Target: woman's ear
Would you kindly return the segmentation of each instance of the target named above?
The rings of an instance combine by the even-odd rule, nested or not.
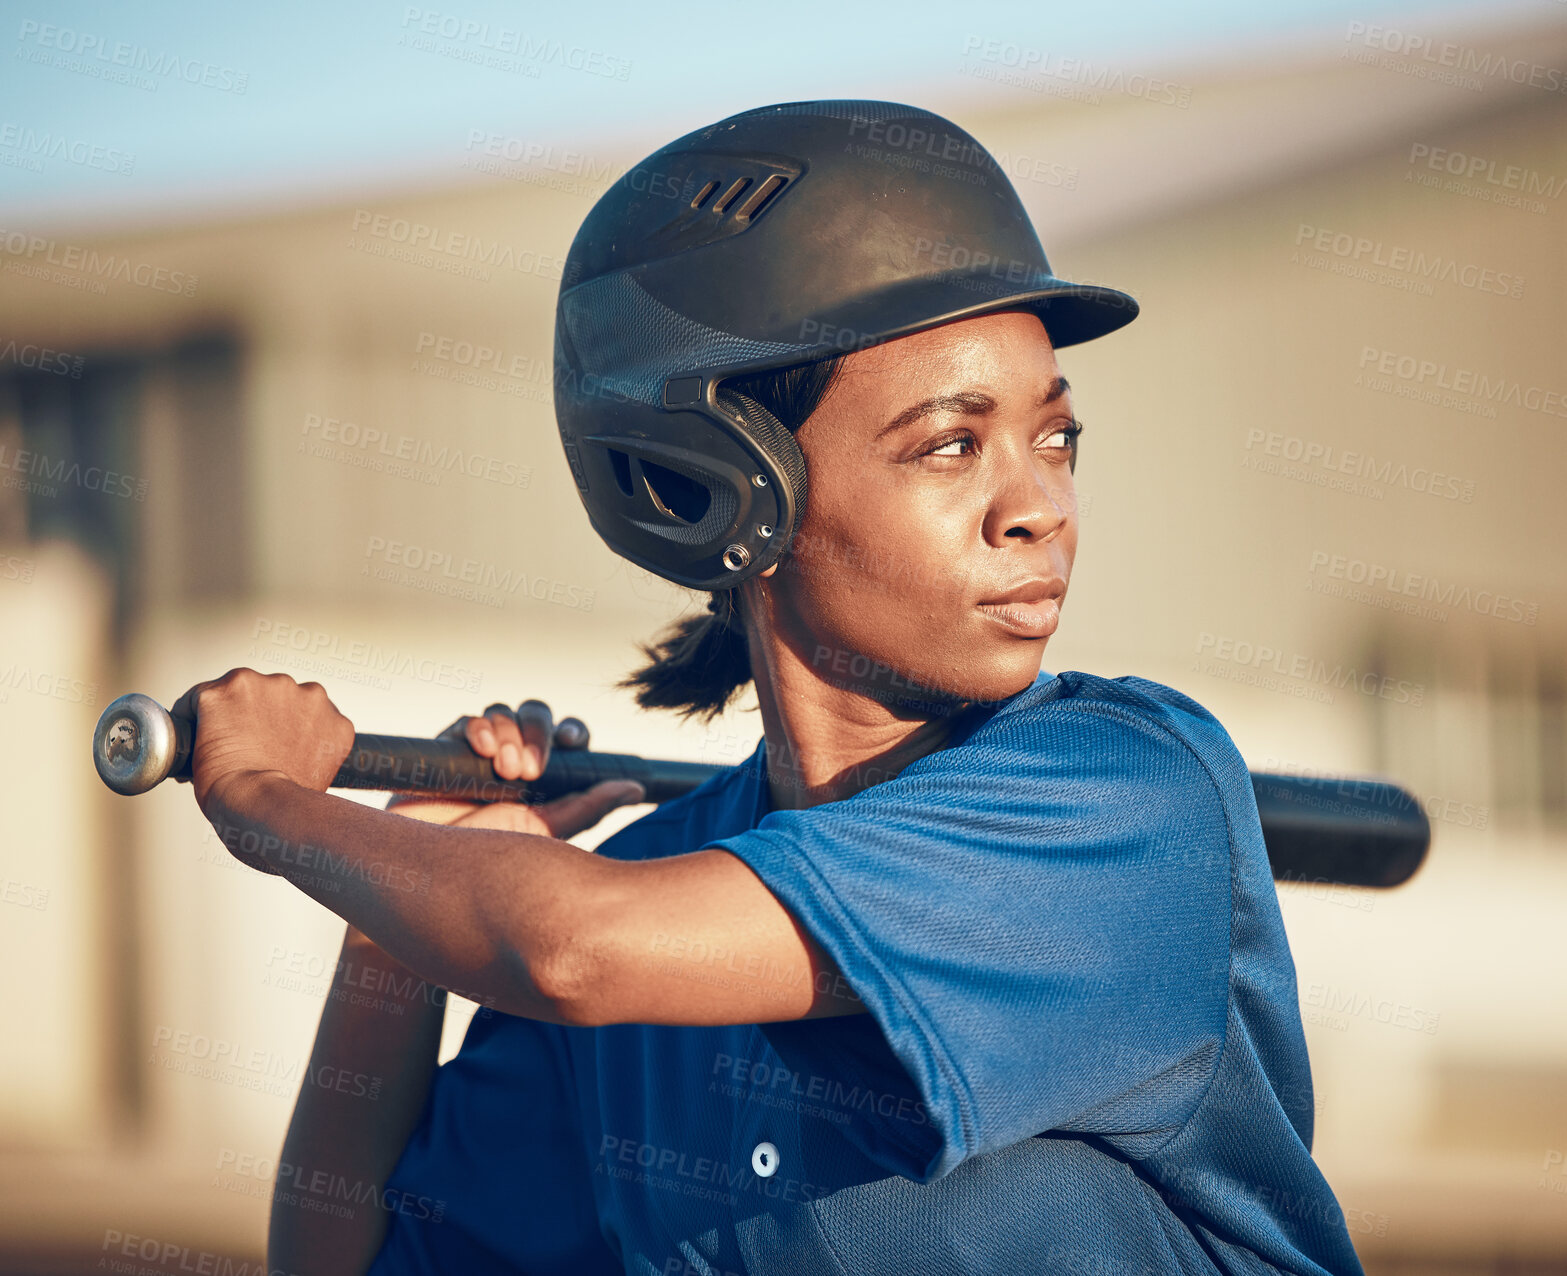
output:
[[[759,577],[764,579],[772,575],[776,572],[778,564],[775,562],[759,574]]]

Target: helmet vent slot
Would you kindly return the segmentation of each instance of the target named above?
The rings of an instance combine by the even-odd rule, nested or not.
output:
[[[712,500],[711,492],[705,485],[685,475],[642,458],[640,464],[649,493],[659,510],[690,525],[699,522],[707,512]]]
[[[700,190],[692,202],[691,206],[693,210],[700,210],[719,185],[718,180],[709,180]]]
[[[756,217],[777,192],[786,184],[787,178],[777,173],[766,179],[747,199],[743,205],[736,211],[735,217],[739,220],[747,220]]]
[[[739,177],[729,188],[713,205],[711,211],[715,214],[723,214],[733,202],[752,182],[751,177]]]
[[[609,455],[613,472],[617,485],[624,496],[628,498],[633,495],[633,488],[630,470],[629,458],[626,453],[615,449],[606,449]]]

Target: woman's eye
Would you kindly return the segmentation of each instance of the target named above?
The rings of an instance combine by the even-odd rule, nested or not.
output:
[[[925,455],[960,456],[968,453],[955,450],[966,445],[972,448],[973,442],[972,436],[962,435],[946,441],[927,451]]]
[[[1045,441],[1047,450],[1070,451],[1075,445],[1077,437],[1082,431],[1083,427],[1079,424],[1073,424],[1050,434]]]

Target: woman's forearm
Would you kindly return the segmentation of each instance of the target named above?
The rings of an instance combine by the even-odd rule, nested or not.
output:
[[[554,990],[560,985],[590,879],[605,870],[596,857],[555,838],[492,829],[458,828],[412,820],[303,787],[277,772],[251,773],[226,786],[210,818],[224,844],[248,861],[259,860],[355,927],[411,970],[438,985],[505,1012],[552,1022],[564,1022]]]
[[[381,1247],[392,1209],[439,1219],[445,1203],[387,1197],[386,1183],[420,1117],[437,1064],[446,996],[350,928],[324,1009],[314,1048],[279,1160],[269,1228],[268,1269],[302,1274],[364,1272]]]

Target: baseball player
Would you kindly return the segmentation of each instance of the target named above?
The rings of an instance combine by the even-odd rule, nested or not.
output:
[[[1078,422],[1056,352],[1123,327],[1138,311],[1127,293],[1056,278],[1008,177],[978,141],[941,116],[894,102],[813,100],[749,110],[683,136],[636,165],[596,203],[571,246],[557,307],[556,414],[570,470],[595,529],[617,553],[712,600],[656,644],[628,682],[643,707],[711,716],[753,684],[764,734],[749,757],[585,852],[564,841],[642,791],[610,782],[539,808],[405,801],[381,812],[325,794],[354,730],[318,686],[241,669],[189,691],[177,711],[196,718],[196,799],[235,855],[289,879],[351,924],[282,1157],[297,1187],[274,1197],[268,1266],[294,1272],[837,1276],[904,1273],[1360,1273],[1347,1218],[1311,1157],[1314,1102],[1294,975],[1246,766],[1220,722],[1191,698],[1148,679],[1042,671],[1076,556]],[[507,778],[537,778],[555,741],[548,707],[466,716],[452,727]],[[458,1055],[436,1066],[445,989],[480,1003]],[[1149,552],[1187,553],[1177,528]]]

